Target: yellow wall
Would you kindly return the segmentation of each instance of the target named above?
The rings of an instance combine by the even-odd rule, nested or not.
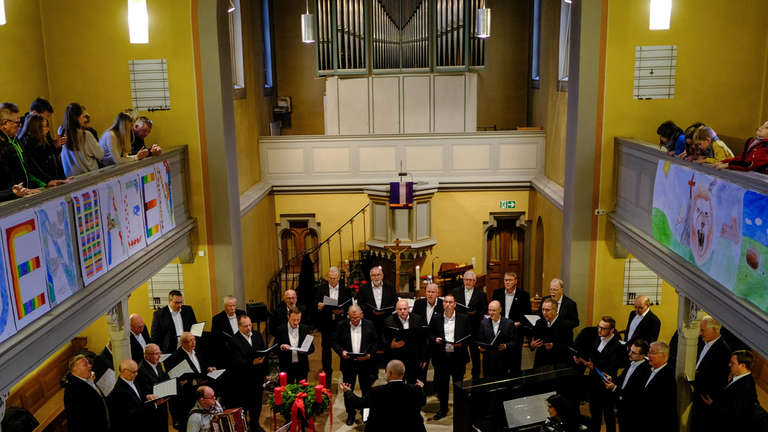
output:
[[[546,149],[545,172],[546,176],[560,185],[564,186],[565,170],[565,140],[567,117],[568,92],[557,90],[558,76],[558,54],[559,40],[560,0],[542,0],[542,5],[540,26],[540,88],[530,90],[530,125],[542,127],[546,134]]]
[[[0,27],[0,36],[5,52],[4,61],[0,62],[0,100],[17,103],[22,114],[28,111],[30,103],[37,97],[47,97],[49,93],[42,35],[38,30],[40,23],[40,13],[38,1],[11,1],[5,3],[5,9],[7,24]],[[63,112],[56,109],[56,118],[61,119]]]
[[[530,288],[533,294],[548,295],[549,282],[554,278],[561,278],[562,242],[562,235],[563,219],[562,212],[555,207],[547,198],[535,191],[530,191],[531,202],[527,219],[531,221],[531,243],[530,247],[531,255],[529,261],[531,265],[531,281]],[[541,275],[534,274],[534,267],[535,247],[537,240],[536,224],[540,217],[542,221],[543,231],[543,258]],[[533,286],[537,277],[541,278],[541,287],[542,291],[537,293]]]
[[[244,274],[246,298],[247,302],[267,302],[267,286],[269,281],[274,274],[278,267],[277,256],[277,246],[275,224],[275,199],[274,195],[268,195],[242,218],[241,224],[242,234]]]

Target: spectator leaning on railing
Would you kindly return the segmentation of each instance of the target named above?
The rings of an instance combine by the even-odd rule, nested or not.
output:
[[[664,147],[670,156],[676,156],[685,152],[686,146],[685,135],[682,129],[672,121],[666,121],[660,125],[657,130],[657,134],[659,135],[660,145]]]
[[[697,146],[701,151],[702,156],[694,161],[696,162],[714,164],[726,159],[734,157],[733,153],[723,140],[720,139],[712,128],[706,126],[702,126],[695,131],[693,139]],[[704,155],[708,149],[712,149],[713,154],[710,158]]]
[[[747,140],[744,151],[738,156],[722,160],[716,167],[719,168],[725,168],[742,171],[756,171],[764,174],[768,174],[768,121],[759,126],[756,132],[756,136]]]
[[[109,165],[120,164],[145,158],[150,154],[149,150],[143,149],[134,155],[130,155],[131,137],[131,131],[134,123],[128,114],[122,112],[117,115],[112,126],[102,134],[99,143],[104,153],[102,161],[105,166]]]
[[[92,133],[86,129],[89,122],[89,116],[85,107],[77,103],[71,103],[67,108],[65,112],[62,128],[62,135],[65,135],[67,140],[62,149],[61,158],[66,176],[74,176],[99,169],[98,162],[104,157],[104,153],[102,149]]]
[[[46,186],[45,182],[34,177],[29,171],[25,163],[21,146],[16,137],[20,127],[19,112],[18,108],[14,103],[5,102],[0,105],[0,201],[6,201],[40,192],[40,188]]]
[[[30,173],[35,177],[46,183],[48,187],[56,186],[67,182],[60,157],[60,148],[56,148],[56,142],[49,138],[49,120],[41,115],[30,113],[25,118],[24,124],[17,137],[21,147],[26,165]]]

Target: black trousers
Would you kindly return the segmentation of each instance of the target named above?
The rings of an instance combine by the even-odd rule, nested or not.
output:
[[[603,418],[605,418],[606,428],[606,432],[616,432],[616,420],[614,408],[614,400],[611,394],[606,390],[595,390],[590,393],[590,398],[589,402],[590,406],[591,422],[591,430],[596,431],[600,431]]]
[[[280,367],[280,372],[287,372],[287,383],[290,384],[298,383],[302,380],[307,379],[308,373],[308,368],[302,366],[301,363],[292,363],[289,365]]]
[[[335,332],[334,327],[329,325],[321,330],[322,339],[321,344],[321,349],[322,369],[326,374],[326,386],[329,387],[332,385],[333,365],[332,349],[335,339]],[[333,321],[334,325],[337,321]]]
[[[371,360],[359,362],[354,360],[342,360],[341,370],[343,382],[348,384],[351,386],[351,390],[354,391],[356,387],[356,382],[359,381],[363,397],[370,390],[375,379],[371,379],[372,371],[376,370]],[[346,410],[348,414],[355,415],[355,409],[347,406]]]
[[[469,347],[472,365],[471,368],[471,373],[472,379],[479,379],[481,376],[481,354],[477,346],[471,343]]]
[[[454,384],[462,382],[465,373],[466,365],[459,355],[452,353],[442,353],[433,357],[433,365],[435,369],[435,383],[440,404],[440,413],[447,413],[448,409],[449,387],[451,377]]]

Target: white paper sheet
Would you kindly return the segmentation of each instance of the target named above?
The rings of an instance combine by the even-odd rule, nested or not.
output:
[[[338,306],[338,303],[337,299],[334,299],[328,296],[323,296],[323,303],[324,305],[333,306]]]
[[[201,322],[192,325],[190,331],[194,336],[198,337],[202,336],[203,330],[204,330],[205,322]]]
[[[168,359],[171,355],[172,354],[161,354],[159,361],[161,363]]]
[[[364,423],[367,422],[368,417],[370,412],[370,409],[368,408],[363,408],[362,417],[363,417],[363,421]]]
[[[541,317],[537,315],[525,315],[526,319],[532,324],[530,325],[535,325]]]
[[[158,383],[153,386],[153,393],[156,397],[160,398],[177,395],[177,391],[176,378],[174,378],[169,380]]]
[[[297,348],[292,346],[291,350],[293,351],[297,351],[302,353],[306,353],[309,350],[314,338],[314,336],[310,335],[306,335],[304,340],[301,346]]]
[[[225,369],[218,369],[208,373],[207,376],[215,380],[216,379],[217,379],[227,370]]]
[[[177,378],[187,373],[195,373],[191,368],[186,360],[182,360],[178,365],[171,369],[168,373],[169,377],[173,378]]]
[[[114,370],[110,368],[105,371],[104,373],[95,384],[102,392],[105,397],[109,395],[113,388],[116,381],[116,376]]]

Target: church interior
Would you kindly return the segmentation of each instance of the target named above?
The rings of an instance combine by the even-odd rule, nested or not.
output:
[[[338,267],[344,286],[360,288],[375,265],[403,299],[423,298],[427,282],[437,281],[442,296],[461,284],[463,272],[472,268],[489,300],[510,271],[537,308],[555,278],[563,281],[565,295],[578,305],[578,333],[612,316],[621,331],[639,296],[647,297],[660,323],[658,341],[674,343],[678,430],[697,430],[691,411],[699,394],[691,390],[701,349],[700,324],[709,315],[718,321],[733,350],[744,349],[755,355],[751,370],[762,406],[768,406],[768,280],[765,276],[768,242],[765,232],[747,237],[768,207],[747,208],[747,197],[768,195],[765,174],[721,169],[671,156],[661,149],[657,127],[670,119],[683,129],[697,121],[709,125],[738,156],[768,117],[768,43],[763,1],[677,0],[101,0],[0,0],[6,23],[0,26],[5,61],[0,64],[0,100],[18,104],[22,114],[37,96],[52,102],[54,130],[71,101],[86,105],[99,134],[110,126],[115,114],[132,107],[154,124],[145,141],[163,146],[163,155],[77,177],[70,184],[0,205],[0,229],[26,212],[106,181],[166,161],[172,195],[172,223],[142,249],[91,278],[86,265],[76,266],[76,291],[33,319],[0,331],[0,391],[7,407],[24,407],[38,419],[40,431],[67,430],[61,380],[70,357],[84,349],[99,353],[110,343],[115,366],[130,356],[129,315],[139,314],[150,330],[154,313],[165,306],[170,290],[179,290],[208,335],[225,296],[233,296],[254,321],[254,330],[268,337],[267,315],[282,303],[285,290],[298,290],[299,303],[315,308],[314,285]],[[713,215],[708,227],[662,237],[657,217],[665,204],[671,226],[681,205],[698,192],[713,196],[710,212],[733,211],[730,216]],[[363,430],[362,423],[346,426],[338,371],[331,386],[335,418],[318,416],[319,430]],[[426,430],[461,430],[455,399],[449,417],[431,423],[438,399],[431,395],[423,412]],[[148,41],[131,43],[131,7],[145,6]],[[141,69],[159,63],[160,98],[142,85]],[[666,28],[649,29],[653,3],[672,4]],[[310,361],[310,384],[322,368],[318,331]],[[659,191],[673,175],[690,182],[667,186],[683,192],[673,198]],[[724,184],[739,196],[738,210],[727,209]],[[479,9],[491,9],[490,29],[475,20]],[[261,426],[273,427],[265,395]],[[525,348],[522,364],[532,366],[533,354]],[[0,288],[16,286],[10,275]],[[4,261],[11,240],[3,239]],[[76,238],[77,220],[68,228]]]

